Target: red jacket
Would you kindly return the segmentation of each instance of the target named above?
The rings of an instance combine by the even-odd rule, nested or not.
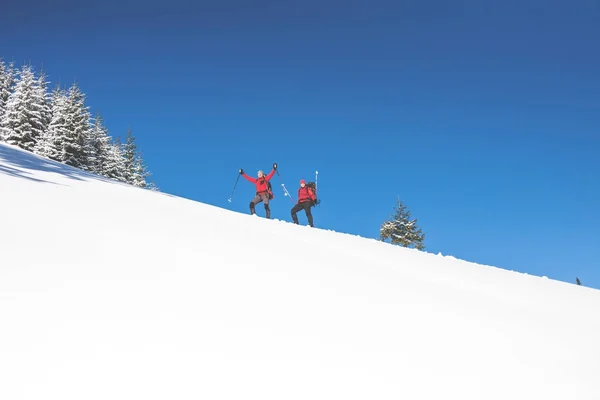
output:
[[[305,187],[300,187],[298,191],[298,203],[302,203],[308,201],[315,201],[316,197],[313,192],[312,189],[307,186],[303,186]]]
[[[255,178],[251,177],[244,173],[243,177],[256,185],[256,193],[263,193],[268,192],[268,187],[267,182],[272,178],[275,173],[275,172],[274,168],[266,177],[264,176],[261,178]]]

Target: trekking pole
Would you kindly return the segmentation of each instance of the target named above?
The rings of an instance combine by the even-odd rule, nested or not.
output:
[[[284,184],[282,182],[282,188],[284,192],[284,195],[289,197],[292,202],[294,202],[294,201]]]
[[[320,193],[318,191],[318,171],[319,170],[315,171],[315,189],[316,193]],[[319,203],[315,204],[318,205],[318,204]]]
[[[229,204],[230,203],[232,202],[232,198],[238,182],[241,174],[238,173],[238,175],[233,188],[231,196],[228,200]]]

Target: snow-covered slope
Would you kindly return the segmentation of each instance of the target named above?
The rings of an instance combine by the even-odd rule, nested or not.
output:
[[[244,215],[192,201],[111,182],[7,146],[0,146],[0,186],[3,217],[0,232],[0,399],[33,399],[146,399],[457,399],[600,400],[600,291],[398,247],[355,236]]]

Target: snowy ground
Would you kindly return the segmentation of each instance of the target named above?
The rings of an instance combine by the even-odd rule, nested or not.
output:
[[[110,182],[6,146],[0,146],[0,184],[3,215],[0,233],[0,399],[114,399],[457,399],[600,400],[600,291],[398,247],[355,236],[244,215],[179,198]]]

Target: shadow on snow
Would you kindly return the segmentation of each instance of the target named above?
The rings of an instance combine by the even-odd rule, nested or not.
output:
[[[0,165],[0,173],[4,173],[8,175],[30,180],[36,182],[57,184],[53,182],[33,177],[28,170],[57,173],[68,178],[81,181],[88,180],[102,180],[107,182],[116,183],[116,181],[108,178],[90,173],[71,166],[43,158],[25,150],[13,148],[4,144],[0,144],[0,161],[7,165]]]

